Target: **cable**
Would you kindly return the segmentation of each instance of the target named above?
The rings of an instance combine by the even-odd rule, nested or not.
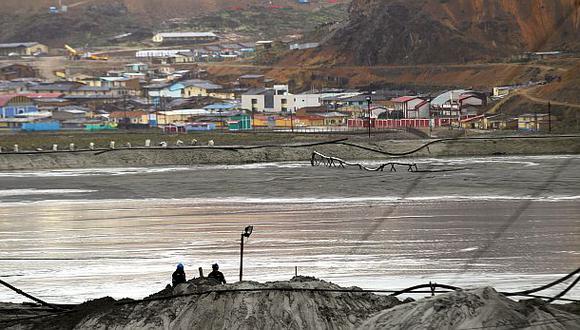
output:
[[[26,321],[31,320],[44,318],[49,317],[53,317],[60,316],[66,314],[68,314],[74,312],[78,312],[75,310],[67,310],[69,311],[58,312],[50,314],[32,316],[28,317],[16,318],[4,320],[0,320],[0,324],[5,323],[10,323]]]
[[[560,297],[558,298],[540,295],[526,294],[524,295],[513,295],[515,296],[528,297],[533,298],[546,299],[553,299],[561,301],[571,302],[576,303],[580,303],[580,300],[575,299],[563,298]]]
[[[557,295],[547,301],[547,303],[550,303],[557,299],[561,298],[563,296],[577,284],[580,280],[580,276],[578,276],[575,281],[574,281],[564,290]]]
[[[580,273],[580,268],[578,268],[578,269],[559,279],[540,287],[523,291],[508,293],[504,294],[507,296],[516,296],[530,294],[537,292],[542,291],[565,281],[575,275],[579,273]]]
[[[5,286],[19,294],[24,296],[28,298],[52,309],[60,311],[64,310],[64,309],[55,305],[46,302],[27,293],[19,289],[0,279],[0,284],[1,284]]]
[[[527,328],[531,326],[542,325],[573,321],[580,320],[580,317],[569,318],[555,317],[554,316],[555,320],[546,320],[534,322],[509,322],[501,325],[485,326],[478,327],[462,328],[459,329],[463,330],[470,330],[489,329],[506,327],[511,326],[517,326],[508,329],[518,329]]]

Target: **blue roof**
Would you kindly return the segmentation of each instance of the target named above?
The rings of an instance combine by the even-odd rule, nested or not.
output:
[[[235,108],[235,106],[234,104],[224,103],[214,103],[216,104],[211,104],[204,107],[204,109],[211,110],[227,110]]]
[[[176,83],[170,86],[169,89],[171,91],[181,90],[185,88],[184,84],[177,82],[179,83]]]

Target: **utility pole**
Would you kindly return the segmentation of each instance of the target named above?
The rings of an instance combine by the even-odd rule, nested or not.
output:
[[[430,107],[429,108],[429,137],[432,138],[432,132],[433,124],[432,113]]]
[[[552,103],[548,102],[548,131],[550,135],[551,133],[552,126],[551,119],[551,104]]]
[[[372,100],[370,95],[366,98],[368,110],[368,135],[369,141],[371,138],[371,106]]]
[[[126,91],[123,91],[123,101],[124,117],[125,127],[128,131],[129,127],[128,121],[129,122],[127,115],[127,96]]]
[[[293,112],[291,109],[290,114],[291,131],[293,133],[294,131],[293,116]],[[296,107],[294,107],[294,111],[296,111]]]

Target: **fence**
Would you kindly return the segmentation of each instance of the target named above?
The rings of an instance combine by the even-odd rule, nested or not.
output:
[[[433,124],[433,127],[437,127],[442,126],[444,119],[438,118],[433,119],[371,119],[370,124],[372,128],[429,128],[431,120]],[[368,128],[369,121],[364,119],[348,119],[348,128]]]

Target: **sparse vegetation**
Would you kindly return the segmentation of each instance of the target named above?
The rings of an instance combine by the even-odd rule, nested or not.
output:
[[[257,37],[274,38],[285,34],[301,32],[306,32],[314,30],[318,25],[325,24],[345,19],[347,15],[347,7],[343,4],[332,6],[328,6],[316,11],[308,11],[291,8],[273,9],[261,7],[253,7],[241,10],[228,10],[214,13],[199,17],[192,18],[187,24],[188,27],[201,30],[221,30],[227,32],[233,32],[252,35]]]

